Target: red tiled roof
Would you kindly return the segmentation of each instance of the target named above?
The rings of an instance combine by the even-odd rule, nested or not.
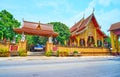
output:
[[[50,24],[45,24],[33,22],[25,21],[23,21],[23,29],[24,27],[27,28],[36,29],[39,25],[41,29],[42,30],[48,30],[53,31],[53,26]]]
[[[112,24],[109,30],[109,31],[114,30],[120,29],[120,22],[118,22],[113,24]]]
[[[70,32],[72,32],[78,29],[76,28],[80,28],[79,27],[83,21],[84,19],[83,17],[81,20],[76,23],[70,28]]]
[[[97,29],[97,32],[102,36],[105,38],[108,37],[99,29]]]
[[[59,34],[55,32],[54,33],[53,26],[49,24],[44,24],[33,22],[23,21],[23,25],[22,28],[18,28],[14,29],[15,32],[21,34],[24,32],[26,34],[32,35],[45,36],[51,36],[55,37]],[[37,28],[40,26],[40,29]]]

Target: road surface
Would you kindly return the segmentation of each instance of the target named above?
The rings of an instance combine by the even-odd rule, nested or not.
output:
[[[0,77],[120,77],[120,57],[89,57],[85,58],[77,57],[59,58],[55,57],[56,58],[51,58],[51,57],[49,58],[33,58],[21,58],[23,59],[19,58],[15,59],[14,58],[4,59],[0,59]]]

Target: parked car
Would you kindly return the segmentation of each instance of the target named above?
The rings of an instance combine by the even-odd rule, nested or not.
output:
[[[38,44],[34,46],[34,50],[43,50],[44,46],[42,45],[40,45]]]

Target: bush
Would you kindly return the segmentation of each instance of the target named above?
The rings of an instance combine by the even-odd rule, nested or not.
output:
[[[78,56],[78,51],[74,51],[73,54],[74,52],[74,56]]]
[[[50,51],[52,50],[48,51],[44,54],[49,57],[50,56],[52,56],[52,51]]]
[[[66,51],[61,51],[59,52],[59,56],[65,57],[63,56],[68,56],[68,52]]]
[[[78,51],[75,51],[72,53],[77,54],[78,54]]]
[[[66,51],[64,51],[64,56],[68,56],[69,53]]]
[[[18,52],[19,56],[27,56],[27,52],[24,50],[19,50]]]
[[[0,57],[6,57],[10,56],[10,52],[5,48],[1,48],[0,51]]]
[[[56,56],[59,56],[59,51],[57,51]]]

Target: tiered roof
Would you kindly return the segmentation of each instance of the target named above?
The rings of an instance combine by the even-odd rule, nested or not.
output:
[[[84,31],[86,27],[87,27],[90,22],[91,21],[92,21],[97,30],[97,31],[101,36],[106,37],[106,36],[100,29],[100,27],[94,15],[94,14],[93,12],[90,16],[85,19],[83,18],[70,28],[71,36],[71,37],[75,36],[79,34],[83,31]]]
[[[55,37],[59,34],[55,32],[54,33],[53,26],[54,25],[48,24],[43,24],[39,22],[40,23],[26,21],[23,21],[23,25],[22,28],[18,28],[14,29],[15,32],[20,34],[24,33],[25,34],[33,35],[44,36],[49,36],[47,37],[51,36]]]

